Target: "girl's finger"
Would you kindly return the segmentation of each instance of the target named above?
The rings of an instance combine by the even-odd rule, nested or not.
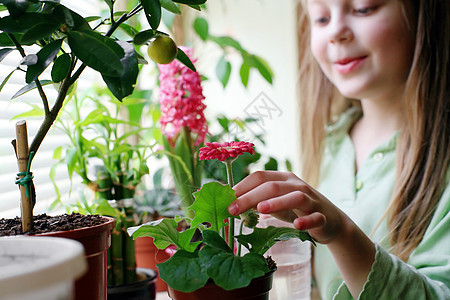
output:
[[[313,203],[308,195],[298,190],[293,191],[288,193],[284,193],[278,197],[274,197],[264,201],[260,202],[257,206],[257,210],[262,213],[267,214],[274,213],[282,211],[295,209],[305,213],[313,212]]]
[[[235,189],[236,197],[239,197],[244,194],[252,190],[262,184],[266,182],[273,181],[275,182],[280,181],[286,181],[288,178],[288,173],[275,171],[256,171],[248,176],[233,187],[234,191]]]
[[[323,214],[318,212],[314,212],[314,213],[300,217],[294,220],[294,227],[299,230],[307,230],[321,228],[325,226],[326,224],[326,218]]]
[[[251,208],[256,207],[259,202],[278,197],[295,191],[296,187],[288,182],[284,181],[270,181],[268,182],[264,182],[254,188],[243,194],[235,201],[230,205],[229,212],[234,215],[241,213]]]

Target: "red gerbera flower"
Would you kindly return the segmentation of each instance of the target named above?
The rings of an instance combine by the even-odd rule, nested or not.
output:
[[[209,143],[205,143],[205,147],[200,148],[199,153],[199,160],[205,160],[218,159],[219,161],[223,161],[230,157],[234,158],[246,152],[252,155],[256,152],[253,148],[255,144],[241,141],[237,142],[231,141],[233,142],[216,143],[218,142]]]

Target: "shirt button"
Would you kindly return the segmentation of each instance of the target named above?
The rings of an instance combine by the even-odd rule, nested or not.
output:
[[[383,159],[384,155],[382,152],[377,152],[379,153],[374,154],[373,159],[377,162],[379,162]]]
[[[362,187],[363,186],[363,182],[359,179],[357,179],[356,184],[356,190],[359,191]]]

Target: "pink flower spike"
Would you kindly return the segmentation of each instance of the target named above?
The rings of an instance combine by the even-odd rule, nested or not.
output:
[[[200,148],[199,153],[199,160],[206,160],[217,159],[223,161],[230,157],[234,158],[246,152],[252,155],[255,153],[254,147],[254,143],[245,142],[241,141],[237,142],[231,141],[233,142],[216,143],[218,142],[209,143],[205,143],[205,147]]]
[[[161,117],[160,120],[162,133],[166,136],[171,144],[174,145],[177,137],[183,127],[187,127],[191,133],[191,137],[195,145],[199,145],[203,142],[208,131],[208,127],[204,113],[206,106],[203,102],[205,98],[202,93],[201,78],[199,74],[191,70],[175,59],[171,64],[158,65],[160,72],[159,81],[160,79],[160,87],[159,91],[160,95]],[[192,56],[192,49],[184,47],[180,47],[191,59],[194,63],[196,60]]]

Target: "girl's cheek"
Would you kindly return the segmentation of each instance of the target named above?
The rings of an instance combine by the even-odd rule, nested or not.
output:
[[[318,35],[315,35],[311,37],[311,44],[310,46],[312,54],[314,58],[324,72],[327,73],[327,63],[328,59],[327,56],[327,52],[326,41]]]

